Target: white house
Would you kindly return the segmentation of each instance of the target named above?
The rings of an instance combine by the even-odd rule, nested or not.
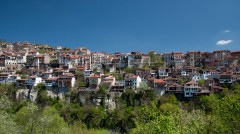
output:
[[[30,76],[30,78],[26,81],[26,85],[31,86],[35,86],[42,82],[42,78],[40,77],[34,76]]]
[[[200,87],[198,83],[194,81],[191,81],[187,83],[184,85],[184,97],[193,97],[194,95],[194,93],[200,92],[201,87]]]
[[[127,74],[124,79],[124,88],[132,88],[136,90],[139,86],[141,81],[141,78],[140,77],[133,74]]]

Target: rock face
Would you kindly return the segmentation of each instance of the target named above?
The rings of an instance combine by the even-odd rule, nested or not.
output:
[[[16,98],[19,99],[30,99],[31,101],[35,101],[38,93],[39,92],[33,89],[29,90],[31,89],[19,89],[16,93]]]

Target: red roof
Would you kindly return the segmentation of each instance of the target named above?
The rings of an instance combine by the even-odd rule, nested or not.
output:
[[[37,55],[34,57],[44,58],[46,56],[44,55]]]
[[[162,79],[154,79],[154,83],[161,84],[167,83]]]
[[[82,49],[86,50],[88,48],[84,47],[79,47],[81,48],[76,48],[77,50]]]
[[[47,80],[57,80],[59,78],[47,78],[49,79],[44,79]]]
[[[231,53],[240,53],[240,51],[231,51]]]
[[[96,74],[92,76],[89,77],[92,78],[100,78],[100,76]]]
[[[190,81],[190,82],[185,83],[187,84],[198,84],[198,83],[194,81]]]

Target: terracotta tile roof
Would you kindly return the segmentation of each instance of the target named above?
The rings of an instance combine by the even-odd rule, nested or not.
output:
[[[240,51],[231,51],[231,53],[240,53]]]
[[[94,76],[90,76],[90,78],[100,78],[100,76],[96,74],[92,75]]]
[[[154,79],[154,83],[161,84],[167,83],[162,79]]]
[[[77,55],[72,55],[71,57],[72,59],[75,58],[81,58]]]
[[[43,58],[46,56],[44,55],[37,55],[33,57]]]
[[[190,82],[185,83],[187,84],[198,84],[198,83],[194,81],[190,81]]]
[[[49,79],[44,79],[47,80],[57,80],[59,78],[47,78]]]
[[[79,47],[81,48],[76,48],[76,50],[82,49],[85,50],[88,48],[84,47]]]

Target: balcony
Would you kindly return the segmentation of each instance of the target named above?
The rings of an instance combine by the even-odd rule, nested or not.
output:
[[[52,87],[53,85],[53,83],[45,83],[45,86],[48,87]]]

